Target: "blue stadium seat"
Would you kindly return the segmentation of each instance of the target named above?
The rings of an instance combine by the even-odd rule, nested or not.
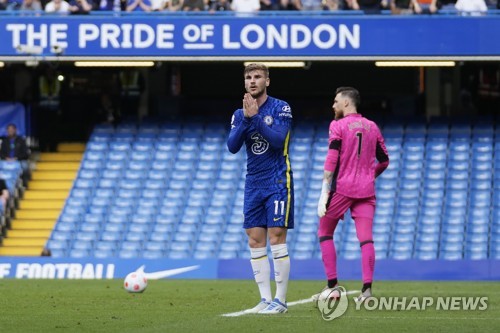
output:
[[[426,246],[433,246],[438,244],[439,242],[439,230],[435,233],[429,232],[428,233],[424,226],[421,231],[417,233],[416,238],[416,244],[418,249],[422,248],[426,248]]]
[[[117,185],[116,179],[108,178],[103,178],[99,180],[97,185],[97,189],[105,189],[109,190],[114,191],[115,187],[117,187],[118,183]],[[100,196],[101,198],[107,196]]]
[[[86,151],[89,152],[91,151],[96,152],[100,151],[103,152],[107,152],[109,147],[107,142],[97,141],[91,141],[87,143],[86,147]]]
[[[177,210],[173,210],[171,211],[175,214],[162,214],[162,212],[167,212],[163,210],[162,210],[155,220],[157,224],[174,224],[178,222],[179,218],[179,211]]]
[[[84,160],[89,161],[98,161],[105,160],[107,157],[107,152],[105,151],[98,151],[88,150],[84,155]]]
[[[180,251],[175,250],[171,250],[168,254],[168,258],[173,259],[186,259],[191,257],[191,251],[179,250]]]
[[[142,188],[142,179],[144,179],[146,175],[139,172],[135,174],[132,173],[131,170],[127,170],[126,174],[129,176],[137,177],[135,178],[127,178],[120,181],[119,184],[120,191],[136,191]]]
[[[415,256],[416,259],[423,260],[436,260],[438,257],[438,255],[436,251],[416,251]]]
[[[65,250],[68,248],[69,242],[70,241],[64,240],[59,240],[49,239],[46,244],[46,247],[52,250]]]
[[[200,251],[197,250],[193,252],[193,258],[196,259],[202,260],[205,259],[209,259],[214,258],[214,253],[210,251],[204,251],[202,250]]]
[[[117,248],[117,242],[113,241],[112,241],[100,240],[102,241],[97,241],[94,246],[94,250],[101,250],[106,251],[110,250],[112,251]]]
[[[129,152],[131,148],[129,143],[127,142],[118,142],[114,141],[109,143],[110,152],[109,153],[111,156],[111,153],[116,152]]]
[[[162,143],[169,144],[175,144],[178,142],[179,138],[179,134],[174,132],[170,133],[166,132],[162,132],[162,130],[160,130],[160,132],[157,137],[158,143],[157,141],[157,145],[164,144]]]
[[[133,251],[142,251],[143,247],[143,242],[139,241],[123,241],[120,246],[120,250]]]
[[[164,251],[154,250],[144,250],[142,256],[142,257],[146,259],[150,259],[154,260],[155,259],[159,259],[165,257],[165,253]]]
[[[164,191],[160,189],[156,190],[150,189],[143,189],[141,193],[141,196],[144,198],[153,199],[157,199],[162,197],[165,195]]]
[[[361,257],[359,249],[357,250],[349,251],[345,251],[340,253],[340,257],[345,259],[350,260],[358,259]]]
[[[113,198],[115,195],[115,191],[113,188],[97,187],[95,191],[95,197],[98,198]]]
[[[108,155],[108,159],[109,161],[120,162],[120,161],[123,162],[128,160],[129,156],[129,151],[127,150],[111,150]]]
[[[491,180],[476,180],[472,179],[470,183],[470,189],[473,190],[487,190],[491,189],[492,183],[491,185]]]
[[[167,235],[172,234],[175,228],[175,224],[168,224],[154,223],[152,227],[152,233],[155,234],[165,234]]]
[[[94,248],[94,244],[95,240],[83,240],[78,239],[74,240],[71,246],[71,248],[81,250],[91,250]]]
[[[132,144],[132,149],[133,151],[150,152],[154,150],[154,145],[152,142],[142,141],[137,141]]]
[[[101,171],[102,170],[92,169],[91,170],[85,169],[80,169],[80,170],[78,173],[78,178],[87,179],[97,179],[100,177]]]
[[[112,137],[112,134],[110,133],[98,133],[94,132],[91,136],[89,140],[90,142],[94,143],[98,143],[103,142],[103,143],[111,141]]]
[[[101,227],[100,224],[92,223],[93,224],[88,223],[84,223],[79,226],[79,231],[86,232],[99,232],[101,231]]]
[[[140,150],[134,150],[130,155],[132,161],[138,161],[145,162],[150,160],[151,159],[151,155],[150,151]]]
[[[156,159],[151,162],[151,171],[153,171],[153,170],[165,176],[165,171],[171,170],[173,166],[172,165],[172,160],[160,160]],[[150,171],[149,177],[151,177],[151,173]]]
[[[74,197],[69,197],[66,201],[65,206],[78,207],[82,207],[86,208],[86,207],[88,204],[89,200],[88,199],[90,198]]]
[[[78,249],[71,249],[69,252],[69,257],[72,258],[85,258],[89,257],[91,252],[90,250]]]
[[[125,167],[125,160],[118,161],[108,160],[105,164],[105,169],[103,172],[102,176],[108,178],[117,178],[121,177],[121,172]],[[108,177],[107,175],[108,173],[112,174]],[[112,172],[116,172],[113,175]]]
[[[151,165],[151,161],[133,159],[128,162],[128,170],[137,172],[141,171],[143,172],[141,176],[142,178],[150,168]]]
[[[238,251],[234,250],[221,250],[219,253],[218,257],[221,259],[230,259],[237,258],[238,256]]]
[[[100,238],[102,241],[115,242],[121,241],[123,239],[123,235],[121,232],[111,231],[103,231],[101,234]],[[115,245],[116,247],[116,242]]]
[[[491,204],[491,191],[489,190],[472,190],[470,194],[470,205],[473,207],[487,207],[489,208]]]
[[[74,187],[76,188],[85,189],[93,189],[95,186],[95,180],[93,179],[91,179],[77,178],[74,183]]]
[[[78,223],[79,222],[72,222],[74,221],[69,222],[65,222],[64,219],[60,219],[58,223],[56,224],[55,229],[55,230],[65,232],[69,232],[76,231]]]

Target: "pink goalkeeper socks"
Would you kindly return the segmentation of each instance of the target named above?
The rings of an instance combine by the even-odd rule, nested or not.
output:
[[[362,266],[362,275],[363,283],[371,283],[373,279],[375,260],[375,251],[373,241],[373,235],[372,230],[373,220],[368,218],[362,218],[360,217],[355,219],[356,230],[358,239],[360,243],[361,248]]]
[[[326,217],[321,218],[318,233],[320,243],[320,247],[322,254],[322,258],[325,271],[328,280],[337,278],[337,262],[336,251],[335,246],[333,240],[333,234],[339,220],[333,220],[325,216]]]
[[[336,252],[334,244],[332,239],[328,239],[321,242],[320,246],[322,254],[322,258],[327,278],[329,280],[337,278],[336,256]]]
[[[375,253],[373,241],[369,243],[365,243],[361,248],[362,262],[362,275],[363,283],[371,283],[373,280],[374,269],[375,259]]]

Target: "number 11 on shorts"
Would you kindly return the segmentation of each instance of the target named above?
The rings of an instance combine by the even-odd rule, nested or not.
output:
[[[275,206],[274,214],[277,215],[284,215],[285,207],[285,203],[282,199],[282,201],[275,200],[274,202]]]

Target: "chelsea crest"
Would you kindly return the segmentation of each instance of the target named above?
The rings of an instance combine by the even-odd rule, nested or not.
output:
[[[263,120],[264,120],[265,124],[269,125],[268,126],[272,125],[273,121],[273,120],[272,116],[268,115],[266,116],[265,116]]]

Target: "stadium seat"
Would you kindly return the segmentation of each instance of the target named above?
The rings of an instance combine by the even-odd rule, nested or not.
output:
[[[90,250],[78,249],[71,249],[69,252],[69,257],[74,258],[85,258],[90,256],[91,252]]]

